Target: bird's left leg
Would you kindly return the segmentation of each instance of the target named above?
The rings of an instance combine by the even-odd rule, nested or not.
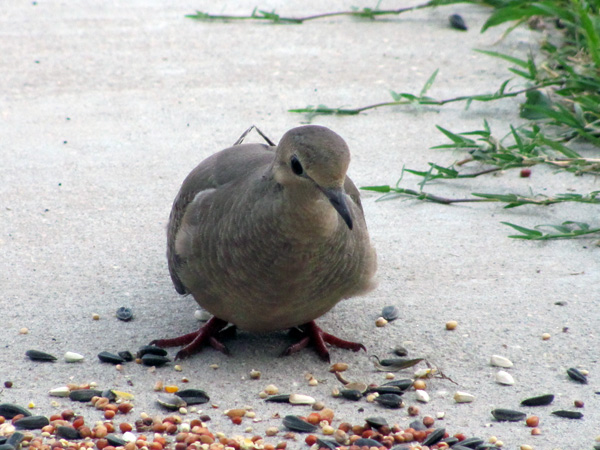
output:
[[[290,355],[299,351],[312,343],[320,357],[324,360],[328,362],[330,361],[329,352],[325,344],[327,343],[333,346],[354,351],[365,350],[367,349],[362,344],[344,340],[325,332],[312,321],[299,327],[303,335],[300,341],[290,346],[283,352],[282,356]]]

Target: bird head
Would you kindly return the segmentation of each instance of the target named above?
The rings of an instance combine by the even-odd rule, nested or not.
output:
[[[346,173],[350,160],[350,155],[348,147],[344,140],[336,133],[325,127],[313,125],[306,125],[289,130],[281,139],[277,147],[273,171],[276,181],[285,187],[292,189],[317,189],[324,194],[331,204],[340,215],[350,229],[352,229],[352,219],[345,199],[344,184],[346,177]]]

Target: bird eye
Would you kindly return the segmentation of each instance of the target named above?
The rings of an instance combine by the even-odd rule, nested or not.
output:
[[[295,174],[299,176],[303,174],[303,168],[300,162],[296,156],[294,154],[291,159],[291,166],[292,170]]]

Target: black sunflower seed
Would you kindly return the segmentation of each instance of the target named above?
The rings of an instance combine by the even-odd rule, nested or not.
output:
[[[273,395],[266,398],[265,397],[265,401],[269,402],[284,403],[289,403],[290,394],[279,394],[277,395]]]
[[[16,431],[10,436],[9,436],[5,443],[14,447],[14,448],[18,448],[20,443],[22,442],[26,435],[20,432]]]
[[[395,394],[384,394],[375,398],[375,402],[376,402],[385,407],[390,408],[399,408],[403,406],[402,396]]]
[[[567,371],[568,376],[573,380],[580,383],[585,384],[589,383],[588,382],[587,378],[581,371],[576,368],[569,368]]]
[[[69,440],[75,440],[80,439],[82,438],[78,430],[71,426],[58,426],[56,429],[56,434],[60,437]]]
[[[299,416],[291,415],[286,415],[283,420],[283,425],[292,431],[305,432],[314,432],[318,427],[303,420]]]
[[[374,417],[368,417],[364,420],[372,427],[375,428],[379,428],[383,426],[388,426],[388,423],[386,419],[382,417],[378,416]]]
[[[32,360],[35,361],[50,362],[55,361],[58,359],[56,357],[50,354],[41,351],[35,350],[29,350],[24,354]]]
[[[417,431],[423,431],[427,429],[427,428],[423,423],[423,422],[419,420],[415,420],[409,424],[409,428],[411,428]]]
[[[116,316],[119,320],[126,321],[130,321],[133,317],[133,312],[131,308],[125,307],[119,307],[116,312]]]
[[[500,408],[501,409],[495,409],[491,411],[492,414],[496,420],[500,421],[504,421],[515,422],[525,419],[526,414],[522,412],[513,410]]]
[[[363,395],[362,394],[359,390],[349,389],[342,389],[344,390],[340,390],[340,394],[343,398],[354,401],[357,401],[361,399]]]
[[[375,447],[378,448],[382,446],[382,443],[374,439],[370,438],[360,438],[353,442],[353,445],[355,445],[359,447],[363,447],[365,446],[369,448]]]
[[[109,434],[105,437],[109,444],[115,447],[123,447],[128,443],[125,440],[113,434]]]
[[[189,405],[194,405],[206,403],[211,400],[204,390],[197,389],[186,389],[177,392],[177,396],[181,398]]]
[[[579,419],[583,418],[583,414],[581,412],[564,410],[556,410],[558,411],[553,411],[552,414],[559,417],[573,419]]]
[[[384,383],[382,386],[392,386],[396,387],[401,390],[404,391],[412,387],[414,381],[411,379],[400,379]]]
[[[40,429],[48,425],[49,425],[49,420],[46,416],[37,415],[35,416],[31,416],[25,417],[14,422],[13,425],[18,429],[25,429],[29,430],[36,429]]]
[[[139,348],[137,354],[137,358],[141,358],[146,354],[152,354],[162,356],[167,356],[168,352],[164,349],[153,345],[146,345]]]
[[[162,406],[170,410],[178,410],[179,408],[187,406],[187,404],[182,398],[177,395],[173,394],[160,394],[157,398],[157,402]]]
[[[394,386],[375,386],[367,388],[367,393],[372,393],[374,392],[380,394],[380,395],[385,394],[394,394],[401,395],[405,392],[404,391],[398,387]]]
[[[161,367],[171,361],[168,357],[149,353],[144,354],[141,359],[143,364],[147,366],[152,366]]]
[[[448,444],[448,446],[452,447],[455,444],[459,442],[459,439],[453,436],[448,436],[450,437],[441,440],[440,442],[442,442]]]
[[[30,416],[32,415],[30,411],[18,405],[8,403],[0,404],[0,416],[2,416],[6,419],[11,419],[18,415],[22,414],[25,416]]]
[[[552,394],[544,394],[546,395],[542,395],[525,399],[521,403],[521,405],[526,406],[542,406],[549,405],[554,399],[554,395]]]
[[[456,14],[452,14],[449,18],[449,21],[453,29],[454,28],[459,30],[466,31],[467,27],[463,19],[460,15]]]
[[[102,396],[102,391],[93,389],[77,389],[79,390],[74,390],[69,393],[69,398],[73,401],[85,402],[89,402],[92,398],[96,396],[98,397]]]
[[[391,305],[389,306],[385,306],[382,311],[382,317],[388,321],[389,322],[396,320],[400,315],[400,310],[397,306]]]
[[[118,355],[105,351],[103,351],[97,355],[100,361],[102,362],[114,364],[121,364],[125,362],[125,360]]]
[[[484,440],[480,438],[476,437],[473,437],[465,439],[464,440],[460,442],[460,445],[467,448],[471,448],[474,449],[484,443]]]
[[[331,440],[325,440],[318,438],[317,438],[316,442],[320,450],[321,449],[336,450],[341,445],[335,441]]]
[[[437,428],[426,437],[426,438],[422,443],[423,446],[431,446],[435,444],[436,444],[442,440],[445,434],[445,428]]]

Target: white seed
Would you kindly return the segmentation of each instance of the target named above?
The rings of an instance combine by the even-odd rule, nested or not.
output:
[[[316,378],[312,378],[308,381],[308,385],[311,386],[317,386],[319,383],[317,379]]]
[[[70,390],[67,386],[62,386],[50,390],[49,393],[50,396],[59,397],[67,397],[69,396]]]
[[[264,392],[265,392],[270,395],[274,395],[278,394],[279,390],[276,385],[270,384],[265,387]]]
[[[514,385],[515,381],[511,374],[505,371],[501,371],[496,372],[495,378],[496,382],[500,384],[507,385]]]
[[[265,430],[265,434],[268,436],[275,436],[279,431],[280,430],[276,427],[270,427]]]
[[[299,394],[291,394],[289,400],[290,404],[298,404],[311,405],[315,403],[316,401],[314,398],[307,395]]]
[[[436,413],[436,418],[440,420],[445,418],[445,412],[441,411]]]
[[[371,393],[366,396],[366,401],[370,403],[373,403],[378,396],[378,394],[376,393]]]
[[[525,444],[524,444],[520,446],[520,450],[533,450],[533,447],[529,445]]]
[[[421,402],[426,403],[427,403],[430,401],[430,397],[428,393],[424,390],[417,390],[415,391],[416,395],[416,399]]]
[[[194,312],[194,316],[196,320],[205,322],[209,320],[212,316],[209,312],[203,309],[199,309]]]
[[[79,362],[83,360],[84,356],[80,354],[73,352],[65,352],[64,357],[65,361],[69,363]]]
[[[469,393],[462,391],[456,391],[454,395],[454,400],[458,403],[469,403],[474,401],[475,397],[475,396]]]
[[[499,355],[492,355],[490,359],[490,364],[497,367],[508,368],[513,367],[513,363],[509,359]]]
[[[396,374],[389,372],[385,374],[385,379],[391,380],[395,379],[395,375]]]
[[[28,328],[24,327],[19,330],[19,334],[20,334],[24,335],[29,333],[29,332]]]
[[[256,379],[254,380],[260,379],[261,375],[261,372],[257,370],[253,369],[252,369],[249,374],[251,379]]]
[[[137,440],[137,436],[133,433],[131,431],[127,431],[129,432],[125,432],[122,436],[122,439],[126,441],[127,442],[136,442]]]
[[[552,336],[548,333],[543,333],[542,336],[542,340],[549,340],[551,337]]]
[[[375,323],[377,327],[383,327],[387,325],[388,321],[382,317],[379,317],[376,321]]]
[[[174,370],[178,372],[182,372],[183,369],[181,365],[175,365],[174,368]]]

